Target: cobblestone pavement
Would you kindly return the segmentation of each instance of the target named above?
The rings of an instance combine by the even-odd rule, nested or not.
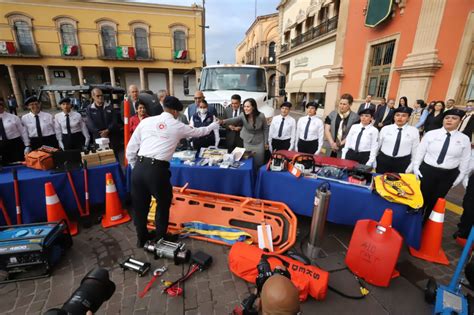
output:
[[[162,278],[168,280],[175,280],[185,272],[188,266],[176,266],[171,262],[164,259],[154,260],[151,255],[135,247],[136,239],[133,224],[129,223],[105,230],[99,224],[83,230],[73,238],[74,244],[56,268],[51,277],[0,285],[0,314],[40,314],[50,308],[61,306],[71,295],[87,272],[98,265],[109,270],[111,279],[117,286],[115,293],[109,301],[103,304],[97,314],[179,314],[192,315],[229,314],[235,305],[248,295],[253,286],[236,277],[229,271],[227,261],[229,248],[195,240],[185,240],[190,251],[201,250],[213,256],[213,264],[209,270],[195,274],[186,282],[183,297],[170,297],[160,293],[158,281],[144,298],[137,297],[151,277],[149,274],[141,278],[134,272],[122,270],[117,264],[124,258],[131,255],[140,260],[150,262],[155,268],[166,264],[169,268]],[[426,314],[432,313],[432,307],[424,302],[422,290],[429,276],[433,276],[442,283],[447,284],[453,273],[462,249],[452,239],[459,216],[448,211],[445,220],[443,246],[451,262],[450,266],[442,266],[411,257],[404,246],[397,266],[402,276],[393,280],[389,288],[378,288],[369,286],[370,294],[366,299],[360,300],[345,299],[330,291],[325,301],[316,301],[310,298],[302,306],[303,314]],[[342,253],[349,242],[353,228],[328,223],[323,248],[327,253]],[[358,295],[358,286],[347,270],[342,272],[332,273],[329,283],[349,294]],[[299,240],[308,233],[310,218],[299,217]],[[451,199],[459,205],[462,192],[457,192]]]

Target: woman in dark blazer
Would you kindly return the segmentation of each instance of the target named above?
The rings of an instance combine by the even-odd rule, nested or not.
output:
[[[222,124],[229,125],[235,125],[241,122],[242,128],[240,135],[243,141],[244,147],[246,150],[254,152],[254,159],[255,167],[259,167],[264,164],[265,150],[268,149],[268,135],[269,127],[264,114],[258,111],[256,102],[252,97],[243,101],[243,112],[238,117],[234,118],[225,119]]]
[[[436,101],[433,108],[432,112],[428,115],[424,124],[424,133],[428,133],[427,132],[432,130],[441,128],[443,125],[443,114],[445,107],[445,105],[443,101]]]

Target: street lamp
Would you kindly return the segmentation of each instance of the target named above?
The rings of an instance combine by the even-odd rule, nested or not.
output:
[[[206,47],[205,42],[206,44],[205,33],[205,29],[209,29],[209,27],[210,26],[206,25],[205,18],[205,0],[202,0],[203,11],[202,12],[202,25],[200,25],[198,26],[202,28],[203,47],[203,66],[206,66]]]

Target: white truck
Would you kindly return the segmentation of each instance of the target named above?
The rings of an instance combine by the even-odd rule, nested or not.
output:
[[[231,65],[225,65],[219,65],[207,66],[202,69],[201,77],[199,83],[199,88],[203,93],[209,105],[213,105],[216,109],[219,118],[224,117],[224,109],[231,105],[231,96],[238,93],[243,101],[248,98],[254,98],[257,103],[259,111],[263,112],[267,118],[271,118],[274,114],[273,99],[269,99],[268,84],[265,68],[259,66],[249,65],[239,65],[235,64]],[[187,78],[184,81],[185,94],[189,94]]]

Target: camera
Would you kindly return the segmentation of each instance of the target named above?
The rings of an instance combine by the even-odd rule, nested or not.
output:
[[[262,254],[260,261],[257,266],[258,274],[256,280],[257,292],[256,294],[252,294],[243,300],[242,304],[235,307],[232,314],[235,315],[258,315],[259,313],[254,306],[256,300],[260,295],[264,284],[272,275],[278,274],[286,277],[291,280],[291,276],[287,269],[276,268],[272,271],[270,265],[266,256]]]
[[[256,279],[257,291],[259,295],[261,291],[265,282],[272,276],[276,274],[279,274],[286,277],[291,280],[291,276],[287,269],[276,268],[272,271],[270,265],[266,256],[262,254],[259,264],[258,263],[257,268],[258,274]]]
[[[109,274],[107,270],[102,268],[97,268],[92,270],[83,278],[79,287],[64,304],[61,309],[51,309],[46,312],[45,315],[67,315],[65,314],[79,315],[86,314],[88,311],[95,312],[99,309],[101,305],[111,297],[115,291],[115,285],[109,278]]]

